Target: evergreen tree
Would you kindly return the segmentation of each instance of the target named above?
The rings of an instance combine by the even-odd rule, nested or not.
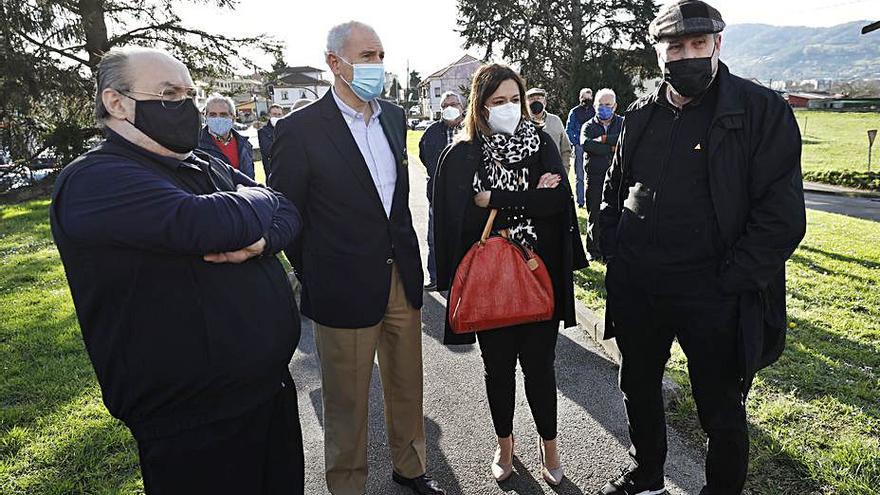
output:
[[[59,162],[65,164],[87,148],[88,139],[99,134],[92,117],[95,93],[95,71],[103,54],[115,46],[137,45],[164,48],[184,62],[196,77],[208,77],[230,72],[245,59],[238,54],[247,46],[270,53],[279,53],[280,45],[272,39],[261,37],[231,37],[185,26],[175,11],[179,3],[174,0],[0,0],[0,64],[4,69],[0,75],[0,146],[9,148],[14,159],[27,161],[45,149],[53,149]],[[235,6],[236,0],[193,0],[207,7],[229,9]]]
[[[460,32],[465,39],[465,48],[480,47],[485,49],[484,59],[491,60],[495,54],[517,67],[529,87],[540,86],[549,92],[549,110],[564,114],[577,103],[579,90],[583,87],[599,88],[609,87],[617,91],[619,104],[623,108],[634,100],[633,78],[647,79],[659,74],[653,49],[649,41],[648,24],[656,16],[657,8],[653,0],[469,0],[458,0]]]

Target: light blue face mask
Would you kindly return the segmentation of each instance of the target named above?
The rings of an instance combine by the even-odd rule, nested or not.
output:
[[[337,54],[338,58],[353,68],[353,79],[350,83],[343,78],[340,77],[362,101],[368,102],[377,98],[381,95],[384,88],[385,78],[384,63],[372,64],[359,63],[357,64],[352,64]]]
[[[216,136],[224,136],[233,128],[233,120],[227,117],[208,117],[206,119],[209,131]]]

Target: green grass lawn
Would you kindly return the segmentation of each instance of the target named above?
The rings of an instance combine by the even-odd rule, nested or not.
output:
[[[867,129],[880,129],[880,113],[844,113],[825,111],[810,111],[802,110],[794,112],[802,133],[803,147],[802,167],[805,172],[839,170],[867,171],[867,148],[868,144]],[[880,170],[880,143],[875,143],[872,171]]]
[[[0,494],[69,494],[73,493],[128,494],[142,490],[135,444],[127,429],[107,413],[90,363],[85,351],[61,264],[51,238],[47,214],[48,200],[9,206],[0,205],[0,360],[3,378],[0,382]]]
[[[880,223],[809,210],[807,236],[788,264],[788,304],[790,320],[794,326],[789,333],[787,349],[779,362],[759,374],[749,400],[749,418],[753,443],[749,487],[755,494],[877,494],[880,489]],[[697,422],[694,403],[690,394],[684,355],[677,347],[669,366],[670,375],[687,391],[671,412],[672,422],[694,434],[695,441],[704,441]],[[577,274],[577,296],[588,306],[600,313],[604,312],[604,266],[596,263]],[[586,221],[584,211],[580,210],[582,229]]]

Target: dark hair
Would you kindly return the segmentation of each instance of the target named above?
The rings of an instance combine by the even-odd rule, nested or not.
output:
[[[276,108],[282,111],[283,113],[284,109],[281,105],[272,103],[273,104],[268,107],[267,111],[271,111],[271,109]]]
[[[529,114],[526,105],[525,90],[525,83],[520,75],[508,66],[498,64],[482,65],[473,76],[463,132],[461,134],[463,140],[472,141],[476,140],[479,134],[487,136],[493,134],[488,124],[487,117],[486,103],[490,97],[505,80],[513,80],[518,86],[520,98],[521,113],[524,118]]]

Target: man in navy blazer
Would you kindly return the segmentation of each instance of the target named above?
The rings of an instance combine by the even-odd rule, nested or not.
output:
[[[374,358],[378,354],[394,480],[420,494],[445,494],[426,473],[426,445],[423,414],[423,381],[421,340],[422,272],[418,243],[408,205],[409,188],[407,167],[405,111],[398,106],[377,99],[384,87],[384,50],[375,30],[356,21],[333,27],[328,36],[326,61],[335,77],[334,86],[322,99],[280,120],[276,126],[269,183],[289,198],[301,212],[304,222],[303,236],[284,250],[302,284],[302,313],[315,321],[315,337],[322,370],[326,483],[332,495],[359,495],[365,493],[367,469],[368,394]]]

